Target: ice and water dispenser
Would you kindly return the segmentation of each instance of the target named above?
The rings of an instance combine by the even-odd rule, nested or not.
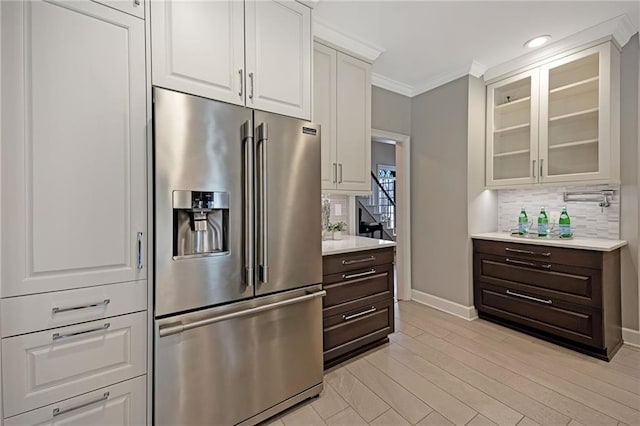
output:
[[[174,236],[173,253],[174,259],[199,256],[209,256],[228,252],[229,193],[225,192],[205,191],[191,191],[177,190],[172,193],[173,215],[173,226]]]

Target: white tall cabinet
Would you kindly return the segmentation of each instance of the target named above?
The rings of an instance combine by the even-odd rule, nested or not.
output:
[[[358,59],[316,42],[314,46],[314,121],[322,126],[322,191],[346,194],[365,194],[371,192],[371,64]]]
[[[487,187],[499,187],[530,184],[582,182],[620,184],[619,113],[619,51],[612,43],[608,42],[543,62],[524,72],[493,83],[487,86]]]
[[[102,417],[96,414],[114,405],[114,394],[95,401],[83,394],[120,382],[127,383],[119,392],[137,392],[125,418],[138,422],[146,417],[145,388],[128,383],[146,374],[146,247],[147,222],[145,28],[141,18],[92,1],[31,1],[1,1],[2,57],[2,153],[1,157],[2,237],[1,311],[2,315],[2,396],[6,423],[29,424],[66,421],[92,410],[93,425],[120,417]],[[46,415],[20,417],[22,413],[47,406]]]
[[[152,81],[154,85],[226,102],[304,119],[311,119],[311,11],[307,6],[291,0],[229,0],[213,1],[167,0],[151,2],[152,68]]]

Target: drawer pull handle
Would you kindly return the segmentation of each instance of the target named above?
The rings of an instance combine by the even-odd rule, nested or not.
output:
[[[505,251],[510,252],[522,254],[526,254],[530,255],[539,256],[550,257],[552,253],[548,252],[538,252],[526,250],[516,249],[511,248],[507,247],[506,249],[505,247]]]
[[[110,299],[104,299],[103,301],[84,305],[80,305],[72,306],[64,308],[56,307],[52,308],[52,314],[56,314],[59,313],[79,310],[86,309],[108,305],[110,303]]]
[[[507,258],[504,260],[508,263],[532,267],[548,269],[551,269],[552,265],[551,264],[541,265],[536,264],[529,262],[520,261]]]
[[[376,260],[375,256],[370,256],[370,257],[362,259],[350,260],[342,260],[342,265],[349,265],[363,263],[374,261]]]
[[[506,290],[506,294],[517,297],[542,303],[551,305],[553,303],[552,300],[547,300],[521,294],[514,292],[510,290]]]
[[[73,337],[79,335],[95,332],[106,330],[110,327],[110,323],[105,323],[103,326],[86,330],[64,334],[55,333],[52,337],[53,341],[59,340],[65,338]]]
[[[76,406],[61,410],[60,408],[53,409],[53,417],[59,416],[91,405],[105,401],[109,398],[110,392],[105,392],[102,397],[96,399]]]
[[[344,279],[349,279],[362,277],[372,275],[376,273],[376,271],[375,269],[371,269],[371,270],[365,272],[352,274],[343,274],[342,277]]]
[[[349,315],[343,315],[343,320],[348,320],[360,317],[365,315],[371,313],[375,312],[377,310],[375,306],[373,306],[369,309],[355,314]]]

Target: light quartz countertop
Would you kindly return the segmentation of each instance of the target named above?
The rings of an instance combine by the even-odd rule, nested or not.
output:
[[[387,248],[396,246],[396,242],[392,241],[349,235],[343,235],[340,240],[326,240],[322,241],[322,252],[323,256],[337,254],[362,251],[383,248]]]
[[[628,241],[620,240],[596,239],[579,238],[569,239],[552,239],[540,237],[524,237],[514,236],[506,232],[492,232],[490,233],[484,233],[472,234],[470,238],[477,239],[499,241],[538,245],[551,246],[578,249],[590,250],[608,252],[617,249],[626,245]]]

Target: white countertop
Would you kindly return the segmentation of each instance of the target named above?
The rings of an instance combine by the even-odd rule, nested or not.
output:
[[[582,238],[566,239],[558,239],[536,238],[538,237],[529,238],[514,236],[506,232],[493,232],[489,233],[484,233],[472,234],[470,238],[478,239],[528,244],[539,245],[553,246],[569,248],[591,250],[609,252],[624,246],[627,244],[627,241],[621,240],[593,239]]]
[[[322,241],[322,252],[323,256],[337,254],[375,249],[392,247],[396,246],[396,242],[392,241],[363,237],[352,235],[343,235],[341,240],[326,240]]]

